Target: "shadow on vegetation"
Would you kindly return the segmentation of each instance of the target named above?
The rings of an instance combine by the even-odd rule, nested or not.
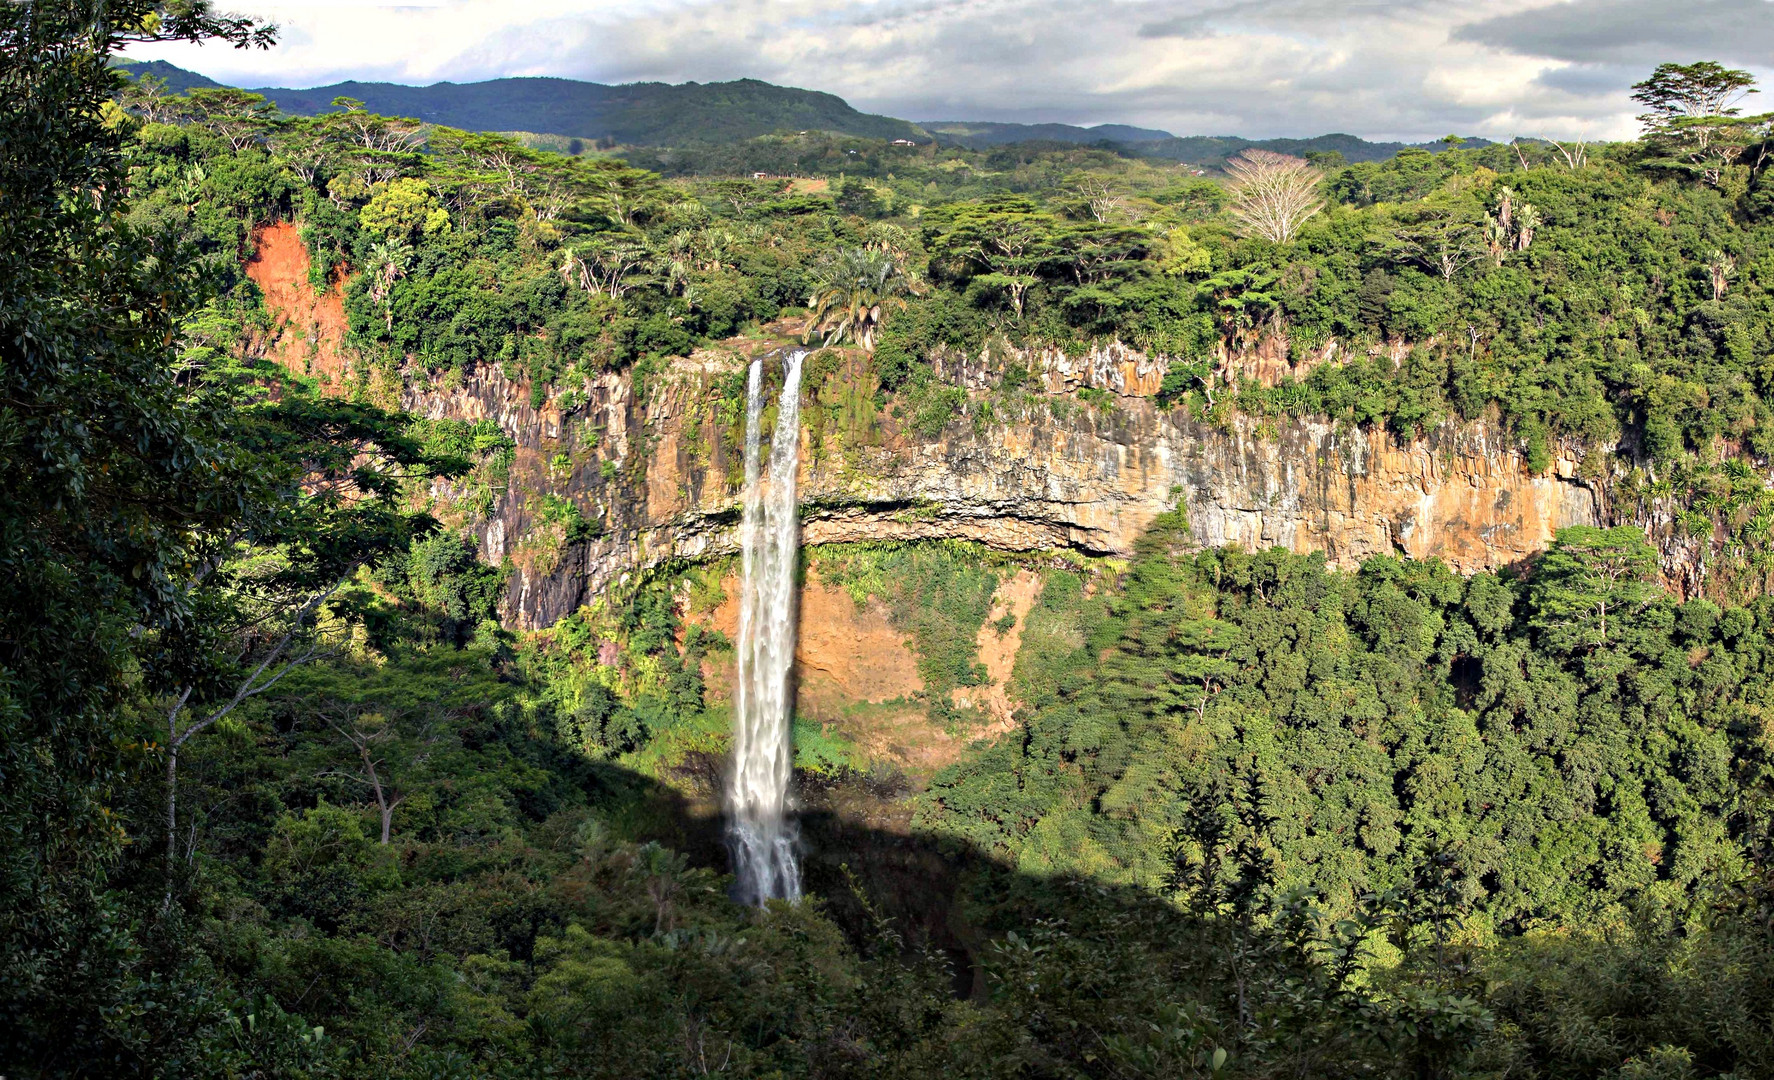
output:
[[[1563,932],[1456,945],[1458,916],[1432,863],[1401,893],[1368,900],[1336,922],[1307,900],[1263,899],[1249,869],[1228,864],[1192,879],[1193,901],[1180,905],[1144,889],[1024,871],[913,827],[913,792],[903,778],[849,772],[836,776],[796,774],[805,893],[862,957],[879,948],[883,919],[891,924],[902,961],[941,956],[953,996],[1008,1021],[1031,1044],[1036,1076],[1064,1060],[1088,1075],[1541,1076],[1774,1076],[1774,1045],[1767,1036],[1771,973],[1742,961],[1769,949],[1764,920],[1730,917],[1674,925],[1645,914],[1598,935]],[[676,844],[702,866],[729,871],[714,804],[615,769],[607,777],[647,795],[658,839]],[[711,793],[720,779],[720,759],[686,762]],[[1231,1047],[1233,1065],[1221,1072],[1213,1053]]]
[[[798,772],[794,793],[802,809],[795,815],[805,894],[822,906],[857,946],[872,928],[864,897],[875,914],[891,921],[911,950],[927,946],[941,950],[955,967],[957,992],[963,995],[983,995],[984,986],[975,956],[985,937],[959,911],[960,890],[973,877],[1005,881],[1017,875],[1013,869],[916,831],[912,825],[911,786],[895,773],[884,777],[851,772],[834,777]],[[683,852],[692,864],[731,876],[732,868],[719,801],[727,763],[717,755],[691,752],[673,773],[692,794],[614,765],[597,762],[592,771],[598,789],[641,809],[632,823],[635,839],[656,841]],[[1027,889],[1003,889],[1015,896]]]
[[[994,934],[1045,919],[1096,922],[1115,911],[1163,912],[1180,930],[1187,917],[1141,890],[1029,874],[913,827],[912,784],[899,773],[867,774],[847,770],[836,776],[797,771],[793,794],[801,809],[795,814],[805,895],[842,929],[853,947],[865,950],[880,918],[889,921],[908,954],[928,949],[939,951],[951,966],[955,996],[983,1002],[989,993],[982,955]],[[686,791],[609,763],[592,765],[594,784],[617,803],[640,808],[629,821],[635,840],[658,842],[685,853],[691,864],[731,876],[732,868],[719,801],[727,763],[717,755],[692,752],[673,772]],[[977,911],[991,911],[989,919],[977,919]],[[1081,902],[1094,910],[1074,910]]]

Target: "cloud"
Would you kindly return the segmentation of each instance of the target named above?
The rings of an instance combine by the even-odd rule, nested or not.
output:
[[[1634,130],[1628,87],[1659,60],[1709,57],[1745,65],[1774,54],[1774,19],[1765,0],[1386,0],[675,0],[435,0],[431,4],[264,4],[260,8],[285,26],[284,43],[267,55],[167,46],[141,51],[241,85],[314,85],[350,78],[418,83],[548,74],[599,81],[716,81],[744,77],[831,91],[863,109],[907,118],[1129,123],[1187,134],[1306,135],[1343,130],[1375,138],[1425,139],[1445,134],[1626,136]]]
[[[1195,39],[1215,37],[1217,33],[1205,17],[1197,16],[1180,16],[1158,21],[1143,23],[1138,27],[1137,37],[1148,39],[1176,38]]]
[[[1635,65],[1648,68],[1665,61],[1686,62],[1701,59],[1764,67],[1774,55],[1774,6],[1766,0],[1571,0],[1497,17],[1460,27],[1455,40],[1477,43],[1519,54],[1585,64]]]
[[[1620,64],[1573,64],[1575,65],[1547,69],[1535,81],[1541,87],[1580,98],[1601,95],[1618,95],[1622,88],[1643,79],[1648,73],[1647,66]]]

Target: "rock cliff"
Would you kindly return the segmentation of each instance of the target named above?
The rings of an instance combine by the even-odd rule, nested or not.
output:
[[[1379,552],[1441,558],[1465,573],[1533,556],[1563,526],[1603,522],[1602,495],[1569,458],[1536,475],[1512,445],[1486,424],[1448,425],[1412,442],[1323,420],[1233,420],[1217,427],[1154,401],[1168,364],[1118,344],[1079,354],[1001,348],[930,358],[952,415],[918,413],[896,401],[876,415],[866,365],[853,358],[827,370],[802,435],[803,543],[959,538],[1013,550],[1067,549],[1123,557],[1157,514],[1181,507],[1198,544],[1321,550],[1337,565],[1352,566]],[[760,340],[701,351],[643,379],[609,373],[546,398],[489,364],[445,377],[410,371],[398,394],[403,407],[426,417],[494,421],[517,442],[508,482],[491,504],[453,518],[477,533],[485,558],[514,566],[506,613],[520,628],[544,628],[630,574],[671,560],[716,557],[735,551],[739,488],[736,420],[730,397],[747,360],[781,346]],[[285,250],[294,230],[284,225],[253,272],[284,325],[321,328],[331,307],[306,287],[306,262]],[[333,334],[315,332],[302,363],[342,386],[349,369]],[[569,499],[600,535],[570,544],[548,497]],[[441,484],[434,492],[446,507],[463,492]]]
[[[1008,407],[980,385],[936,435],[922,435],[886,412],[861,439],[802,429],[803,543],[959,538],[1014,550],[1065,549],[1122,557],[1158,514],[1181,507],[1199,544],[1322,550],[1332,562],[1349,567],[1378,552],[1441,558],[1464,573],[1511,563],[1540,551],[1557,528],[1603,520],[1598,494],[1567,459],[1545,474],[1530,474],[1518,452],[1485,425],[1447,426],[1415,442],[1318,420],[1281,421],[1262,429],[1246,418],[1219,428],[1157,405],[1149,395],[1161,365],[1126,350],[1106,350],[1075,360],[1056,353],[1028,357],[1044,378]],[[519,442],[509,487],[491,515],[475,524],[489,560],[513,559],[509,614],[523,627],[546,626],[631,572],[674,559],[711,557],[736,551],[738,481],[731,429],[720,418],[720,380],[745,364],[743,352],[710,351],[675,363],[638,398],[628,377],[606,376],[583,387],[576,409],[532,405],[530,390],[485,367],[453,385],[409,381],[402,405],[428,418],[493,419]],[[563,549],[534,512],[542,493],[565,495],[604,530],[595,540]],[[952,369],[943,375],[962,387],[982,381]],[[1080,401],[1080,387],[1103,392]]]

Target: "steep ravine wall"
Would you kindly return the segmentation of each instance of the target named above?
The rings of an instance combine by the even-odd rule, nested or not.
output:
[[[803,543],[814,544],[873,539],[966,539],[1013,551],[1062,548],[1123,557],[1158,514],[1182,506],[1197,544],[1324,551],[1333,563],[1351,567],[1377,552],[1440,558],[1465,573],[1515,562],[1542,550],[1556,529],[1603,520],[1597,492],[1567,459],[1545,474],[1529,474],[1520,455],[1485,425],[1448,426],[1412,443],[1319,420],[1282,421],[1260,434],[1243,418],[1223,429],[1159,407],[1136,385],[1104,407],[1080,402],[1063,384],[1065,357],[1048,356],[1048,384],[1062,383],[987,422],[961,415],[934,438],[918,437],[884,414],[872,440],[835,446],[802,430]],[[742,354],[709,350],[674,364],[638,403],[628,379],[610,375],[584,386],[585,405],[571,413],[531,405],[530,390],[485,367],[452,386],[409,380],[402,405],[423,416],[494,420],[520,444],[509,487],[491,517],[475,525],[489,560],[514,559],[509,614],[523,627],[546,626],[631,572],[677,558],[702,558],[735,552],[738,487],[731,446],[716,416],[717,380],[745,363]],[[527,546],[537,538],[536,498],[545,491],[567,496],[607,531],[596,540],[537,558]],[[1154,382],[1132,378],[1148,361],[1134,354],[1112,363],[1083,364],[1085,386]]]
[[[1604,520],[1599,491],[1565,458],[1546,473],[1529,473],[1520,454],[1488,425],[1445,426],[1414,442],[1321,420],[1236,421],[1219,428],[1154,403],[1167,364],[1118,345],[1074,357],[1057,351],[933,356],[939,377],[969,392],[970,405],[935,437],[920,437],[888,412],[845,438],[803,427],[801,488],[805,544],[877,539],[965,539],[1011,550],[1068,549],[1123,557],[1158,514],[1182,506],[1196,544],[1322,550],[1337,565],[1352,566],[1378,552],[1442,558],[1464,573],[1512,563],[1541,551],[1556,529]],[[638,396],[631,376],[607,374],[537,404],[530,388],[488,363],[456,376],[409,371],[399,397],[404,408],[431,418],[492,419],[518,443],[508,482],[488,513],[453,517],[477,534],[484,557],[514,566],[505,612],[517,627],[544,628],[632,573],[670,560],[703,558],[735,552],[739,489],[734,430],[719,416],[719,384],[770,343],[738,342],[676,360]],[[342,386],[336,293],[315,297],[294,227],[281,224],[261,235],[262,257],[247,266],[289,336],[303,330],[301,342],[269,341],[271,354]],[[571,546],[543,511],[547,495],[568,497],[603,535]],[[1028,389],[1008,397],[996,388],[1006,360],[1034,373]],[[459,491],[441,483],[435,492],[446,506]]]

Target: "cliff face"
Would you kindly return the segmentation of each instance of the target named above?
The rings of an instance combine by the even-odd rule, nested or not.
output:
[[[346,373],[344,340],[349,326],[343,303],[343,279],[337,280],[325,291],[315,290],[309,282],[310,258],[295,224],[280,222],[261,229],[256,235],[254,253],[245,266],[248,276],[263,290],[266,308],[273,314],[273,329],[264,341],[256,343],[264,348],[266,356],[296,373],[315,377],[325,392],[338,392]]]
[[[1139,355],[1115,349],[1076,360],[1056,354],[1023,358],[1039,367],[1038,389],[986,415],[984,389],[934,437],[920,437],[886,414],[863,439],[802,430],[803,543],[816,544],[871,539],[964,539],[1013,550],[1063,548],[1123,557],[1158,514],[1181,506],[1198,544],[1323,551],[1338,565],[1351,566],[1378,552],[1441,558],[1464,573],[1511,563],[1540,551],[1557,528],[1603,520],[1597,493],[1566,460],[1548,474],[1529,474],[1519,454],[1483,425],[1447,427],[1413,443],[1316,420],[1282,421],[1261,432],[1244,418],[1222,430],[1151,400],[1162,367]],[[638,400],[629,379],[609,375],[583,388],[585,404],[572,412],[531,404],[529,389],[484,368],[453,387],[409,382],[402,404],[426,417],[492,418],[520,443],[509,490],[478,529],[488,559],[511,557],[516,568],[508,613],[523,627],[545,627],[627,574],[675,558],[701,558],[735,552],[739,487],[733,437],[717,413],[720,377],[743,367],[744,356],[711,351],[677,362]],[[534,509],[541,493],[565,495],[605,528],[604,536],[569,549],[552,542]],[[944,376],[963,387],[981,381],[951,368]],[[1092,403],[1079,400],[1077,386],[1107,391]]]
[[[1464,573],[1511,563],[1540,552],[1557,528],[1603,521],[1600,495],[1565,459],[1546,474],[1530,474],[1519,454],[1485,424],[1444,427],[1412,443],[1320,420],[1235,421],[1220,428],[1154,403],[1168,364],[1118,345],[1079,355],[999,349],[975,356],[948,353],[930,358],[941,382],[964,392],[966,400],[935,436],[915,432],[911,413],[874,415],[864,366],[846,362],[824,385],[803,429],[800,482],[806,545],[872,539],[965,539],[1014,550],[1065,548],[1123,557],[1158,514],[1181,507],[1198,544],[1321,550],[1335,563],[1349,567],[1378,552],[1442,558]],[[631,375],[605,375],[540,403],[490,363],[456,378],[410,373],[399,395],[402,406],[427,418],[492,419],[518,443],[507,486],[486,510],[453,516],[477,533],[485,558],[514,565],[506,615],[520,628],[544,628],[634,572],[672,560],[735,552],[739,497],[738,428],[729,394],[750,356],[767,353],[769,344],[737,342],[677,360],[638,390]],[[314,297],[293,227],[268,229],[252,271],[287,329],[269,348],[292,365],[329,375],[346,370],[326,296]],[[548,496],[568,498],[602,535],[571,545]],[[1029,373],[1023,387],[1006,391],[1004,373],[1012,368]],[[434,492],[447,507],[460,492],[442,484]],[[297,326],[313,336],[292,343]]]

